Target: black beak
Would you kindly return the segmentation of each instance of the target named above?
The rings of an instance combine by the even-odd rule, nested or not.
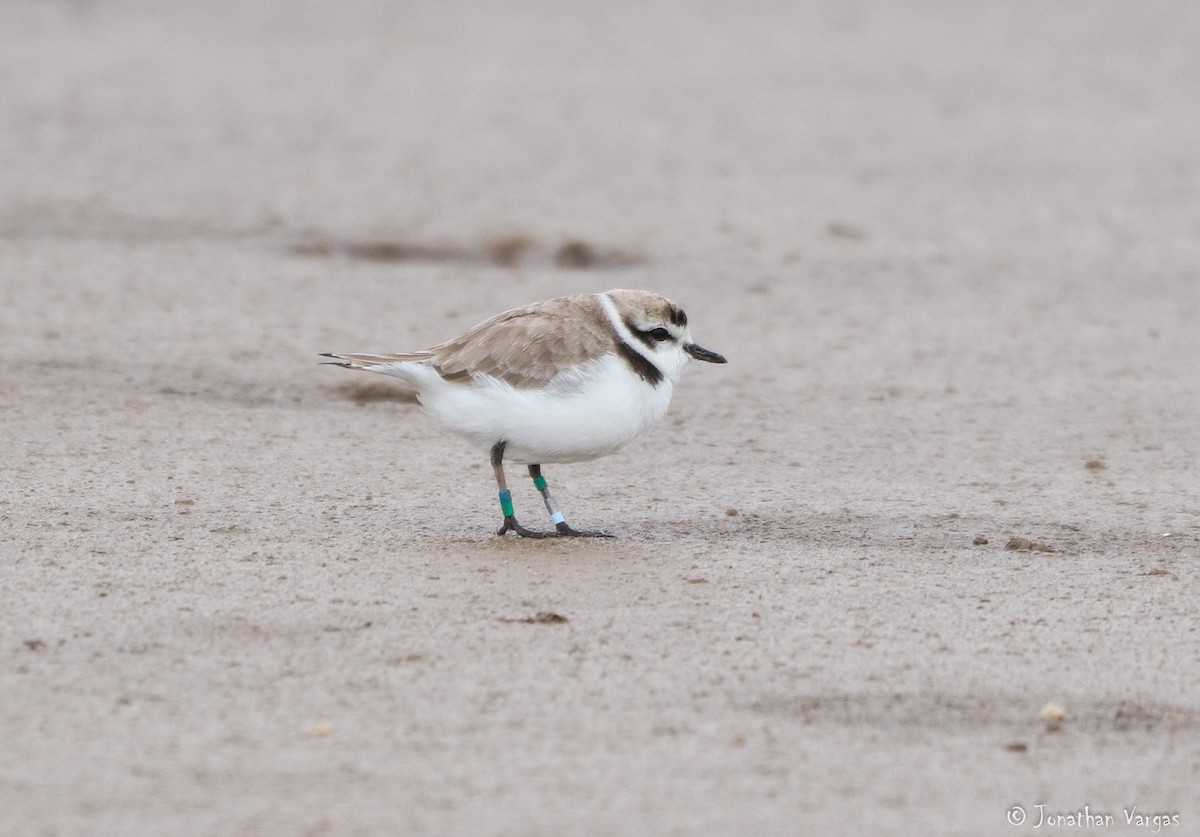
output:
[[[684,346],[684,350],[688,355],[697,360],[713,363],[723,364],[727,362],[726,358],[719,354],[701,347],[694,343],[690,343]]]

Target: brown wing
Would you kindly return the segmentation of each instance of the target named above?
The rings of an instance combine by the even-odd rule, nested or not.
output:
[[[601,356],[612,348],[612,340],[604,312],[594,297],[572,297],[552,300],[500,314],[471,329],[458,338],[430,349],[433,367],[449,381],[468,381],[473,373],[487,374],[519,388],[537,387],[546,384],[567,367]]]

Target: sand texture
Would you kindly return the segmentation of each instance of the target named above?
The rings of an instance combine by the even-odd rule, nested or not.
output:
[[[1200,5],[1188,2],[533,2],[158,3],[12,0],[0,29],[0,835],[1032,835],[1039,814],[1110,813],[1110,833],[1153,833],[1125,814],[1177,816],[1159,832],[1200,835]],[[403,351],[434,345],[501,310],[547,297],[614,287],[653,288],[686,307],[696,339],[731,362],[691,365],[664,424],[612,458],[545,471],[572,524],[619,534],[611,542],[497,539],[499,512],[487,459],[437,428],[387,379],[318,365],[318,351]],[[525,524],[545,524],[536,491],[513,469],[514,502]]]

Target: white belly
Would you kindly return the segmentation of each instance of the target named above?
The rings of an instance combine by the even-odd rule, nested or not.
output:
[[[617,451],[662,419],[669,405],[673,388],[672,381],[664,379],[654,388],[634,374],[623,360],[612,354],[597,361],[569,380],[557,380],[546,390],[518,389],[494,381],[430,386],[421,393],[423,407],[437,424],[463,435],[487,450],[500,441],[506,441],[505,459],[522,464],[547,464],[586,461]]]

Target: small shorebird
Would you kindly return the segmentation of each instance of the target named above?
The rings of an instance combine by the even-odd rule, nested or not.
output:
[[[613,290],[602,293],[557,298],[504,312],[476,326],[457,338],[424,351],[394,354],[325,353],[334,365],[397,376],[415,387],[420,403],[436,424],[468,438],[490,452],[504,520],[499,535],[512,531],[523,537],[568,536],[606,537],[603,533],[576,530],[569,526],[550,494],[540,468],[543,464],[587,461],[618,451],[663,418],[675,386],[690,359],[725,364],[725,358],[692,342],[684,310],[662,296],[641,290]],[[544,502],[555,532],[530,531],[517,522],[503,468],[504,459],[525,465]]]

